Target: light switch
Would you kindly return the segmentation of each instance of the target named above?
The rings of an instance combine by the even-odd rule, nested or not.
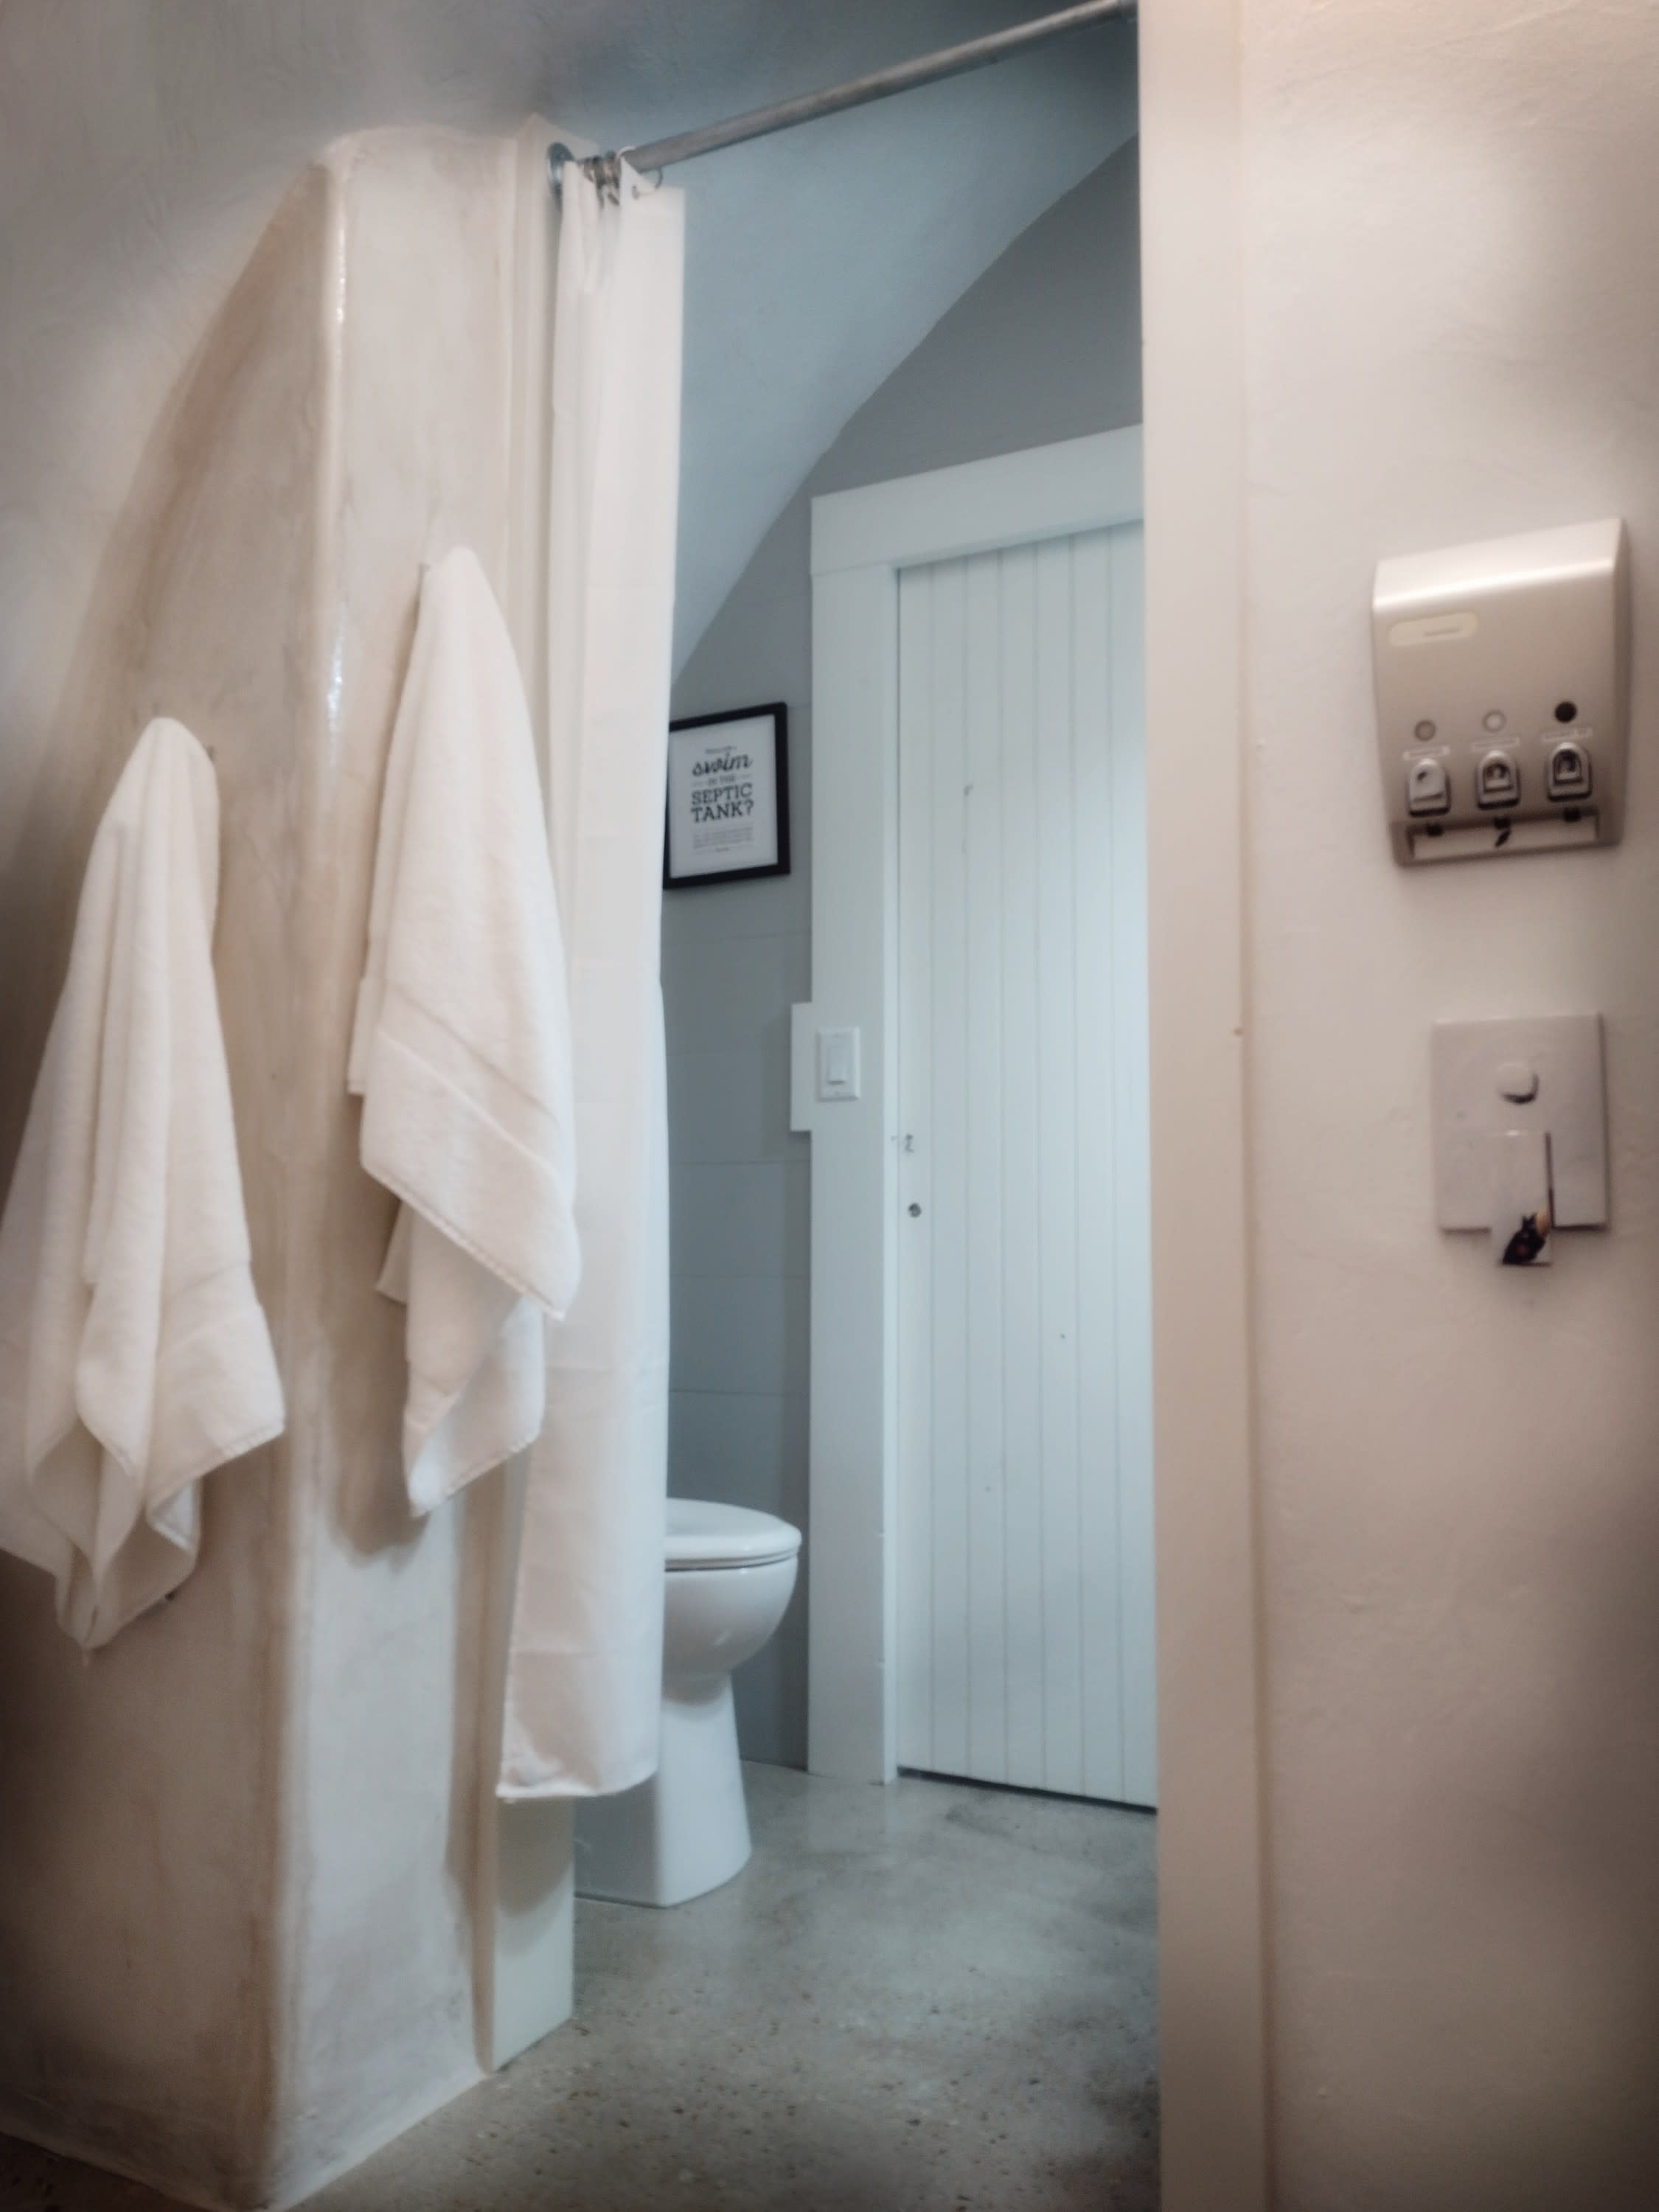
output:
[[[856,1028],[819,1030],[817,1042],[817,1098],[823,1102],[857,1100],[860,1092],[860,1031]]]

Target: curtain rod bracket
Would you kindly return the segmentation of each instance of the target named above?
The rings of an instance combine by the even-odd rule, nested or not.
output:
[[[622,162],[627,158],[628,149],[579,158],[564,143],[556,141],[550,143],[546,152],[550,184],[556,198],[561,197],[564,169],[572,163],[589,175],[604,199],[615,203],[620,198]]]

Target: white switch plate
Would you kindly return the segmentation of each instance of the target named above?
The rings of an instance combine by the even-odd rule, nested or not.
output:
[[[860,1093],[860,1031],[856,1028],[820,1029],[817,1036],[817,1099],[822,1102],[838,1102],[859,1099]]]
[[[1431,1041],[1437,1218],[1443,1230],[1488,1230],[1492,1218],[1490,1135],[1510,1129],[1549,1134],[1557,1229],[1605,1225],[1608,1217],[1605,1089],[1601,1018],[1595,1013],[1435,1024]],[[1537,1077],[1536,1095],[1528,1099],[1504,1096],[1530,1086],[1517,1079],[1528,1069]]]

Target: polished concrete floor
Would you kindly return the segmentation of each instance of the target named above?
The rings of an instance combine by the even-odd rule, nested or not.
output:
[[[757,1855],[725,1890],[669,1912],[591,1903],[578,1911],[578,2020],[311,2201],[307,2212],[1156,2212],[1153,1821],[1146,1814],[912,1778],[883,1790],[757,1766],[747,1770]],[[0,2143],[0,2204],[13,2212],[163,2212],[165,2199],[58,2160]]]

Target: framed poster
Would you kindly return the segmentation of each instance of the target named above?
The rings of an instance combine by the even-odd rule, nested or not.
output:
[[[787,708],[781,702],[743,710],[676,720],[669,727],[667,812],[663,880],[665,888],[680,888],[789,873]]]

